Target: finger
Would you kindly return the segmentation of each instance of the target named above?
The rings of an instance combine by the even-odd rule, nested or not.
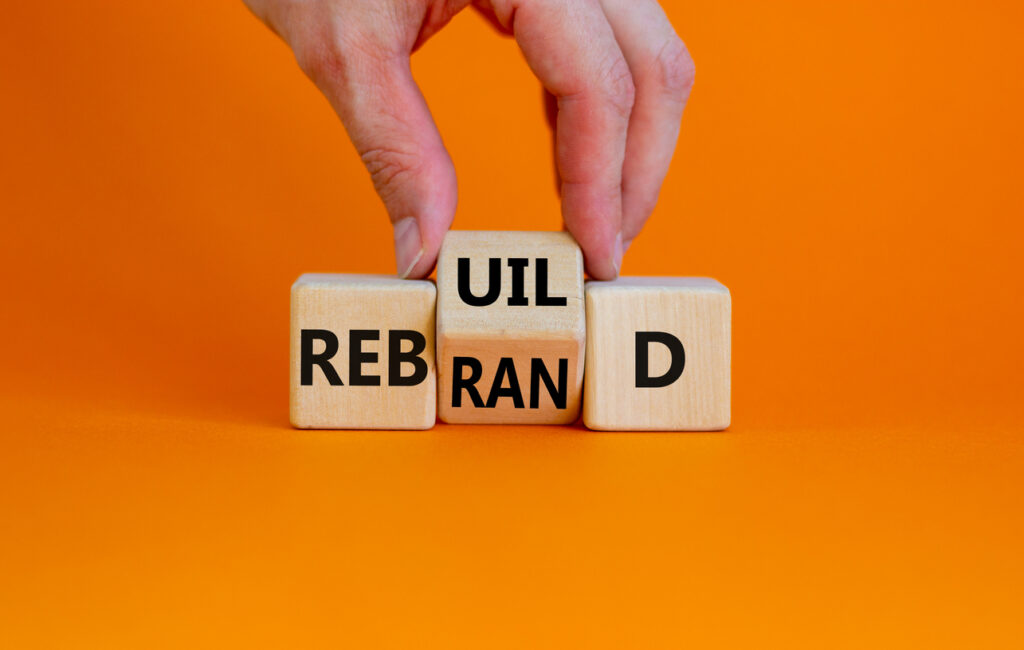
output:
[[[557,151],[556,142],[556,124],[558,112],[557,98],[545,89],[543,92],[543,98],[545,117],[551,132],[553,175],[556,190],[561,196],[561,179],[558,170],[558,161],[555,152]]]
[[[546,89],[557,98],[556,141],[555,152],[561,184],[563,219],[583,250],[589,275],[599,280],[617,277],[621,259],[622,173],[630,111],[633,103],[634,89],[628,66],[597,0],[565,0],[561,2],[538,0],[496,0],[492,3],[499,23],[512,30],[529,65]]]
[[[490,0],[472,0],[472,7],[479,12],[496,30],[505,35],[511,35],[511,30],[500,22],[497,16]]]
[[[622,187],[624,247],[628,248],[653,211],[677,143],[682,114],[693,82],[694,68],[686,48],[675,32],[664,12],[655,0],[601,0],[607,17],[628,64],[636,87],[636,97],[630,120],[623,171]]]
[[[317,51],[299,53],[300,64],[326,96],[338,114],[371,176],[376,190],[384,203],[393,227],[397,273],[402,277],[425,277],[433,268],[442,240],[454,217],[457,195],[454,167],[423,97],[412,76],[407,47],[390,48],[373,43],[345,42],[345,37],[333,37]]]

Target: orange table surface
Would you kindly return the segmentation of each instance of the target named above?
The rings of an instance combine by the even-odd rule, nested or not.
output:
[[[1022,636],[1021,426],[1002,425],[777,427],[742,425],[720,434],[611,434],[572,428],[439,426],[430,432],[315,432],[290,430],[279,413],[253,411],[252,418],[183,415],[81,404],[31,402],[12,407],[17,425],[5,427],[2,486],[4,587],[0,601],[4,647],[225,647],[384,647],[663,646],[1014,647]]]
[[[697,78],[675,159],[654,217],[625,257],[625,274],[712,275],[732,289],[734,310],[733,427],[722,433],[598,433],[579,428],[444,426],[425,432],[295,431],[287,425],[288,286],[301,272],[391,272],[390,227],[362,167],[328,105],[298,71],[288,51],[238,3],[14,3],[0,25],[0,269],[4,276],[0,334],[0,647],[778,647],[1019,647],[1024,631],[1024,290],[1024,159],[1024,47],[1021,3],[727,2],[663,2],[697,62]],[[539,89],[514,46],[466,12],[416,54],[413,65],[460,173],[459,229],[556,229],[559,221]]]

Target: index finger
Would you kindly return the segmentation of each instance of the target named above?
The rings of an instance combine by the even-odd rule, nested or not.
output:
[[[544,86],[557,100],[555,156],[561,183],[563,220],[583,250],[588,273],[596,279],[612,279],[618,275],[622,256],[622,174],[629,120],[635,92],[630,70],[598,0],[567,0],[563,2],[545,2],[534,0],[495,0],[492,4],[496,18],[513,33],[530,67]]]

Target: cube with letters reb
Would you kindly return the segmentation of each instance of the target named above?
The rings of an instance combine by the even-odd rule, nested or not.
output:
[[[432,282],[404,280],[391,276],[336,274],[304,274],[294,283],[291,293],[290,391],[291,424],[299,428],[392,429],[429,429],[436,421],[435,328],[436,287]]]

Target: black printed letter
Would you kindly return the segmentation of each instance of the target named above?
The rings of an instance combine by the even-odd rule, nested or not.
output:
[[[499,397],[512,397],[513,401],[514,407],[520,409],[524,408],[524,403],[514,364],[512,359],[503,357],[499,361],[495,377],[490,391],[486,408],[495,408]],[[509,378],[509,388],[502,388],[505,376]]]
[[[525,306],[529,305],[528,299],[525,295],[525,269],[529,263],[529,259],[525,258],[509,258],[507,261],[509,266],[512,270],[512,295],[508,299],[508,305],[513,306]]]
[[[488,286],[488,292],[482,297],[474,296],[471,290],[470,273],[470,258],[459,258],[457,264],[457,284],[460,297],[465,304],[473,306],[486,306],[496,302],[501,290],[501,258],[490,258],[488,266],[489,271]]]
[[[452,408],[458,408],[462,406],[462,390],[464,389],[469,395],[474,407],[483,408],[484,404],[475,384],[481,378],[482,366],[479,360],[471,357],[456,357],[452,361],[453,365],[452,372]],[[463,367],[470,367],[470,378],[463,378]]]
[[[636,366],[635,371],[636,387],[651,387],[655,388],[668,386],[677,380],[682,374],[685,364],[685,354],[683,346],[680,340],[671,334],[663,332],[636,332],[635,351],[635,358]],[[649,377],[649,344],[653,342],[663,344],[668,348],[671,355],[670,369],[663,375],[659,377]]]
[[[426,341],[424,335],[419,332],[411,330],[390,330],[389,335],[389,341],[388,384],[392,386],[411,386],[418,385],[426,379],[428,371],[427,362],[419,356],[426,349]],[[407,377],[401,376],[401,366],[403,362],[411,363],[414,367],[412,375]],[[412,347],[409,351],[402,353],[401,347],[403,339],[412,342]]]
[[[301,330],[300,351],[300,385],[305,386],[313,386],[313,365],[320,366],[330,386],[339,386],[343,384],[335,369],[329,361],[338,351],[339,343],[337,336],[333,332],[326,330]],[[325,350],[318,354],[313,354],[313,344],[316,339],[325,342]]]
[[[539,408],[539,383],[542,378],[556,409],[567,409],[567,366],[568,360],[564,358],[558,359],[558,385],[557,390],[554,382],[550,376],[542,359],[534,358],[531,362],[530,401],[530,408],[535,409]]]
[[[369,375],[363,375],[361,366],[365,363],[376,363],[379,355],[375,352],[363,352],[361,343],[366,340],[379,340],[380,334],[378,330],[351,330],[349,344],[349,374],[351,386],[381,386],[381,380],[379,376]]]
[[[563,306],[567,305],[567,297],[548,297],[548,260],[545,258],[540,258],[535,261],[537,266],[536,273],[536,304],[540,306]]]

